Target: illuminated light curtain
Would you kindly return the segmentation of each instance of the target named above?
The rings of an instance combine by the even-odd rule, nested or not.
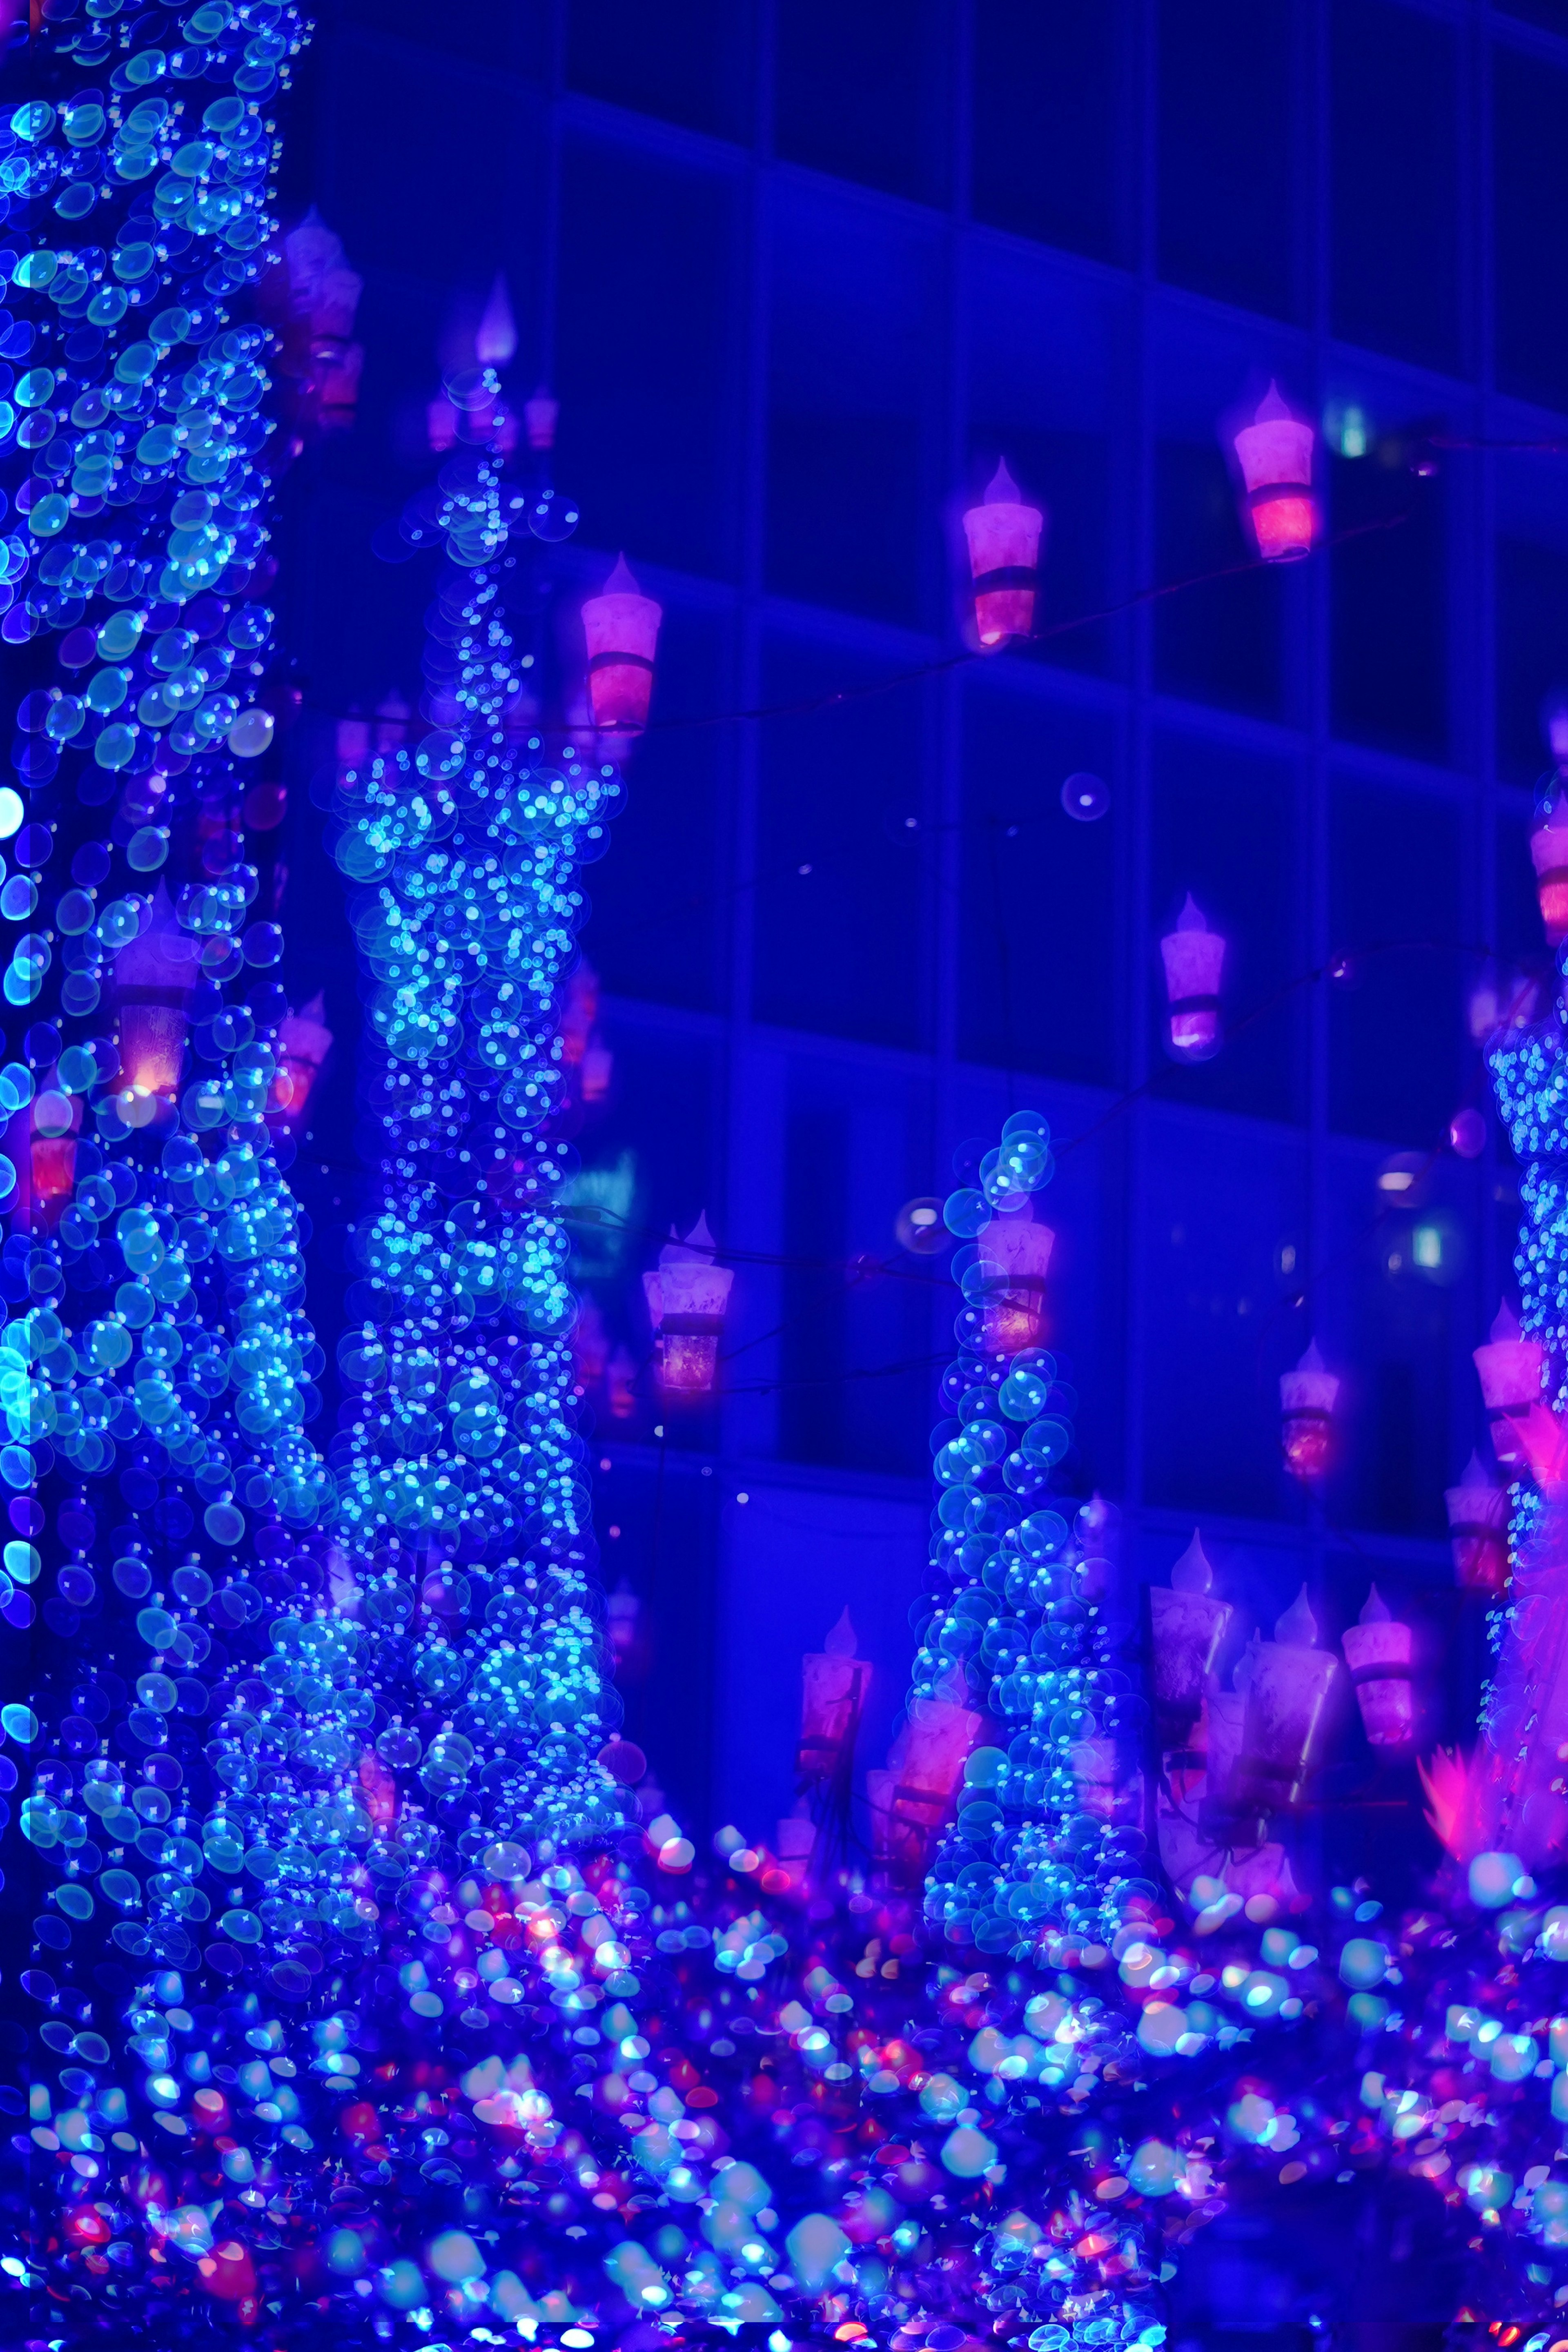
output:
[[[948,1197],[944,1222],[962,1243],[952,1265],[964,1298],[954,1328],[960,1349],[941,1387],[952,1414],[933,1432],[933,1465],[941,1493],[931,1518],[932,1598],[914,1666],[909,1714],[912,1737],[943,1715],[963,1720],[972,1739],[987,1721],[1007,1743],[970,1747],[953,1822],[939,1839],[925,1879],[924,1915],[957,1960],[973,1951],[1059,1972],[1026,2004],[1021,2057],[998,2076],[1020,2105],[1070,2095],[1088,2062],[1086,1998],[1100,2017],[1107,1958],[1160,1910],[1154,1885],[1143,1876],[1143,1793],[1136,1759],[1147,1710],[1117,1657],[1136,1645],[1133,1624],[1119,1604],[1111,1512],[1096,1500],[1067,1517],[1053,1500],[1053,1475],[1072,1444],[1069,1402],[1057,1384],[1055,1359],[1037,1341],[1041,1315],[1009,1312],[1019,1260],[1050,1255],[1020,1245],[1032,1227],[1032,1198],[1055,1173],[1046,1120],[1027,1111],[1011,1117],[978,1179]],[[1125,2219],[1102,2236],[1088,2231],[1047,2268],[1012,2256],[1005,2231],[989,2249],[992,2309],[1027,2315],[1063,2347],[1092,2324],[1091,2342],[1159,2341],[1163,2335],[1140,2223]],[[1184,2158],[1163,2142],[1142,2142],[1118,2190],[1165,2196],[1184,2176]],[[1065,2205],[1075,2176],[1068,2169],[1058,2189]]]
[[[395,1718],[376,1741],[381,1762],[409,1779],[475,1855],[500,1837],[548,1842],[617,1822],[620,1801],[596,1755],[621,1717],[591,1598],[595,1552],[574,1389],[576,1301],[565,1277],[570,1244],[557,1205],[577,1157],[550,1129],[567,1095],[560,1008],[586,901],[574,878],[580,859],[598,854],[625,793],[614,767],[566,748],[556,762],[511,717],[523,679],[500,597],[516,493],[502,481],[500,446],[461,452],[443,471],[442,529],[448,558],[436,597],[446,650],[456,655],[458,725],[406,748],[356,758],[339,772],[336,857],[353,883],[350,915],[369,979],[372,1045],[362,1092],[385,1133],[376,1203],[354,1241],[363,1276],[349,1303],[363,1314],[339,1348],[342,1372],[355,1390],[331,1455],[342,1486],[335,1527],[363,1562],[379,1696]]]

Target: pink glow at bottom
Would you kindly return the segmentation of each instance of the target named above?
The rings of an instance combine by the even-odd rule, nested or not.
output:
[[[1028,635],[1032,628],[1035,599],[1034,589],[1015,587],[979,592],[974,598],[977,628],[982,646],[996,646],[1009,638]]]
[[[1192,1059],[1206,1058],[1216,1049],[1219,1034],[1218,1015],[1209,1009],[1172,1013],[1170,1020],[1170,1035],[1173,1051],[1180,1055]]]
[[[1310,554],[1315,538],[1316,512],[1310,497],[1269,498],[1254,504],[1250,511],[1260,555],[1268,562],[1297,561]]]
[[[591,673],[588,683],[595,727],[603,731],[635,731],[646,727],[650,704],[653,677],[649,667],[630,663],[616,663],[613,659]]]
[[[659,1381],[664,1391],[692,1395],[711,1391],[716,1372],[718,1335],[663,1332],[659,1338]]]

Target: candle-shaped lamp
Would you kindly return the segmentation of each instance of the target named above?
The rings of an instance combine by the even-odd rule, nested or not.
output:
[[[1493,1596],[1500,1593],[1506,1581],[1508,1566],[1508,1495],[1489,1475],[1474,1450],[1457,1486],[1446,1490],[1445,1497],[1457,1580],[1463,1589]]]
[[[1167,1037],[1169,1052],[1178,1060],[1193,1063],[1213,1057],[1221,1043],[1219,983],[1226,950],[1225,937],[1210,929],[1190,892],[1178,916],[1174,930],[1160,940],[1167,998]]]
[[[1555,949],[1568,934],[1568,793],[1559,793],[1533,826],[1529,842],[1540,909],[1548,944]]]
[[[674,1234],[660,1254],[658,1269],[643,1274],[645,1294],[658,1346],[658,1371],[661,1388],[673,1395],[697,1395],[711,1391],[716,1371],[718,1341],[721,1333],[734,1272],[715,1264],[715,1244],[703,1214],[683,1242]]]
[[[1345,1629],[1342,1644],[1368,1740],[1373,1747],[1384,1750],[1408,1747],[1414,1738],[1413,1628],[1393,1616],[1373,1583],[1356,1625]]]
[[[1034,1220],[1027,1199],[1022,1210],[993,1219],[979,1244],[983,1281],[984,1344],[991,1353],[1012,1356],[1039,1344],[1046,1280],[1055,1240],[1054,1230]]]
[[[655,669],[655,656],[663,608],[654,600],[642,593],[622,553],[600,594],[585,602],[582,609],[588,658],[588,688],[595,727],[603,732],[637,732],[647,724]]]
[[[1149,1591],[1152,1628],[1152,1685],[1160,1749],[1163,1754],[1185,1746],[1202,1706],[1205,1687],[1232,1614],[1231,1606],[1213,1597],[1214,1572],[1195,1528],[1190,1544],[1172,1570],[1170,1588],[1152,1586]]]
[[[872,1673],[870,1663],[857,1656],[854,1628],[847,1606],[825,1639],[821,1652],[805,1654],[802,1662],[802,1715],[796,1771],[802,1787],[828,1787],[851,1768],[855,1743]]]
[[[188,1028],[188,1004],[196,974],[197,943],[179,927],[166,888],[160,883],[146,928],[121,951],[115,968],[115,998],[119,1017],[119,1048],[124,1078],[115,1104],[128,1125],[144,1125],[152,1115],[152,1097],[171,1095],[179,1079]]]
[[[1247,1695],[1243,1753],[1238,1765],[1238,1778],[1249,1798],[1267,1810],[1297,1802],[1312,1762],[1312,1753],[1325,1703],[1339,1669],[1333,1654],[1316,1646],[1318,1631],[1303,1585],[1295,1601],[1276,1622],[1274,1641],[1260,1643],[1254,1656]]]
[[[1039,547],[1045,520],[1043,510],[1025,502],[1003,459],[984,493],[983,502],[963,513],[963,526],[968,545],[978,635],[983,649],[993,650],[1011,637],[1030,634],[1037,584]]]
[[[1339,1378],[1328,1370],[1315,1342],[1310,1343],[1297,1367],[1280,1376],[1282,1446],[1289,1474],[1306,1483],[1321,1477],[1328,1466],[1333,1410],[1340,1385]]]
[[[315,1082],[333,1042],[333,1034],[324,1021],[324,995],[320,990],[301,1010],[290,1010],[280,1024],[279,1033],[279,1062],[289,1086],[288,1097],[282,1108],[290,1126],[302,1118]]]
[[[1496,1456],[1503,1469],[1515,1476],[1532,1475],[1542,1485],[1552,1482],[1558,1474],[1561,1432],[1542,1394],[1546,1352],[1541,1341],[1524,1335],[1511,1307],[1504,1300],[1492,1325],[1489,1341],[1473,1351]]]
[[[1245,488],[1247,510],[1259,554],[1268,562],[1297,561],[1311,552],[1318,520],[1311,488],[1314,436],[1312,426],[1291,414],[1272,381],[1252,420],[1234,436],[1234,445]]]

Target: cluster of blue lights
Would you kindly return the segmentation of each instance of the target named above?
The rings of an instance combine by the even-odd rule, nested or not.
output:
[[[355,1391],[331,1455],[341,1484],[337,1530],[366,1560],[365,1609],[379,1625],[377,1687],[402,1707],[380,1750],[401,1767],[423,1752],[423,1780],[455,1819],[476,1785],[469,1839],[564,1837],[618,1820],[615,1786],[595,1760],[619,1716],[591,1600],[594,1555],[570,1337],[578,1308],[565,1275],[570,1244],[556,1208],[576,1157],[548,1130],[565,1093],[557,1009],[586,901],[574,878],[579,861],[600,853],[624,791],[614,768],[564,751],[555,764],[511,717],[524,680],[503,607],[510,501],[497,457],[470,449],[442,470],[447,559],[432,623],[457,666],[458,728],[344,769],[336,793],[336,857],[355,885],[350,914],[369,979],[373,1049],[363,1087],[386,1137],[378,1200],[356,1239],[363,1277],[350,1303],[364,1313],[339,1347],[342,1370]]]

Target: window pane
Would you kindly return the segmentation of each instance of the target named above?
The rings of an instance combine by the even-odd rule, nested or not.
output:
[[[777,21],[775,66],[777,147],[781,157],[920,201],[946,204],[949,184],[947,109],[952,85],[950,0],[781,0]]]
[[[581,937],[607,992],[685,1007],[706,1009],[717,1004],[731,908],[719,887],[720,803],[731,772],[733,730],[681,723],[734,705],[733,677],[721,634],[711,621],[671,605],[661,626],[653,724],[630,763],[627,803],[611,829],[609,851],[583,877],[595,910]]]
[[[1459,364],[1458,101],[1453,30],[1428,16],[1380,0],[1335,0],[1331,18],[1332,319],[1335,332],[1353,341],[1458,373]]]
[[[972,202],[977,220],[1111,262],[1125,259],[1128,241],[1121,184],[1126,147],[1123,121],[1125,17],[1116,7],[1075,5],[1075,0],[974,0]]]
[[[1480,1318],[1474,1288],[1474,1246],[1479,1206],[1478,1172],[1447,1158],[1427,1172],[1415,1203],[1391,1206],[1374,1186],[1376,1160],[1346,1155],[1337,1157],[1331,1179],[1329,1255],[1341,1272],[1323,1284],[1324,1313],[1332,1331],[1323,1346],[1344,1378],[1336,1433],[1338,1459],[1331,1516],[1385,1531],[1441,1537],[1447,1528],[1442,1495],[1472,1444],[1471,1381],[1458,1390],[1452,1375],[1460,1347],[1473,1345]],[[1465,1424],[1454,1429],[1454,1405],[1463,1395]]]
[[[782,202],[773,263],[766,561],[767,585],[780,593],[917,627],[933,619],[940,545],[935,483],[929,465],[932,404],[940,395],[937,247],[928,236],[883,226],[837,197],[787,192]]]
[[[1000,682],[971,685],[964,697],[962,936],[960,946],[960,1053],[968,1060],[1109,1086],[1117,1071],[1116,900],[1117,845],[1122,824],[1113,736],[1106,719],[1010,691]],[[1093,772],[1110,787],[1110,813],[1095,823],[1074,822],[1061,807],[1059,793],[1068,774]]]
[[[1143,1215],[1147,1269],[1145,1438],[1147,1500],[1160,1507],[1273,1517],[1288,1504],[1279,1453],[1278,1378],[1304,1345],[1297,1318],[1283,1304],[1293,1289],[1305,1224],[1305,1169],[1297,1146],[1230,1132],[1221,1144],[1206,1122],[1162,1108],[1150,1118]]]
[[[723,574],[732,565],[735,509],[731,461],[732,190],[727,182],[595,142],[569,141],[563,166],[560,331],[560,476],[581,500],[585,541],[616,546],[680,569]],[[614,355],[606,348],[606,321],[614,321]]]
[[[847,702],[837,709],[771,719],[762,728],[762,800],[756,896],[754,1017],[769,1023],[900,1045],[916,1045],[922,1034],[920,958],[921,833],[903,829],[904,816],[922,814],[923,692],[907,685]],[[768,705],[806,703],[888,676],[887,665],[872,668],[842,648],[775,641],[764,661],[764,700]]]
[[[1495,140],[1496,366],[1500,388],[1560,407],[1568,405],[1568,191],[1557,155],[1562,126],[1568,114],[1568,75],[1499,44],[1494,45]]]
[[[1159,25],[1159,251],[1161,273],[1168,279],[1244,307],[1285,315],[1292,310],[1293,7],[1290,0],[1162,0]]]
[[[1460,828],[1455,807],[1437,797],[1341,779],[1331,792],[1331,946],[1350,961],[1346,982],[1331,983],[1331,1121],[1337,1129],[1404,1145],[1438,1146],[1459,1098],[1462,967],[1458,871]]]
[[[1259,566],[1229,578],[1211,580],[1163,598],[1153,609],[1155,679],[1160,689],[1273,718],[1283,712],[1283,671],[1281,636],[1283,583],[1277,571]],[[1162,585],[1244,563],[1252,552],[1237,515],[1235,490],[1218,446],[1167,440],[1156,446],[1155,459],[1157,575]]]
[[[922,1281],[883,1276],[850,1281],[850,1260],[889,1261],[914,1276],[930,1270],[897,1255],[890,1222],[899,1203],[924,1187],[925,1162],[911,1157],[905,1102],[864,1077],[850,1087],[827,1072],[799,1065],[792,1073],[785,1150],[785,1250],[795,1262],[784,1270],[779,1400],[781,1450],[792,1458],[922,1478],[929,1466],[928,1435],[941,1334],[933,1342],[931,1292]]]
[[[1441,476],[1424,481],[1370,457],[1349,460],[1330,455],[1330,511],[1332,534],[1357,532],[1331,551],[1331,715],[1336,734],[1442,762],[1448,753],[1446,485]]]
[[[1173,927],[1190,891],[1211,929],[1227,940],[1221,981],[1224,1043],[1215,1060],[1169,1073],[1163,1088],[1178,1098],[1286,1120],[1302,1116],[1300,1060],[1306,1003],[1290,986],[1305,966],[1293,772],[1275,761],[1193,735],[1166,730],[1155,745],[1150,895],[1157,935],[1147,943],[1147,1003],[1155,1025],[1155,1068],[1165,1050],[1170,1021],[1156,939]]]
[[[635,0],[572,0],[565,68],[570,87],[603,100],[725,138],[749,141],[752,27],[750,9],[740,0],[663,0],[656,11]]]

